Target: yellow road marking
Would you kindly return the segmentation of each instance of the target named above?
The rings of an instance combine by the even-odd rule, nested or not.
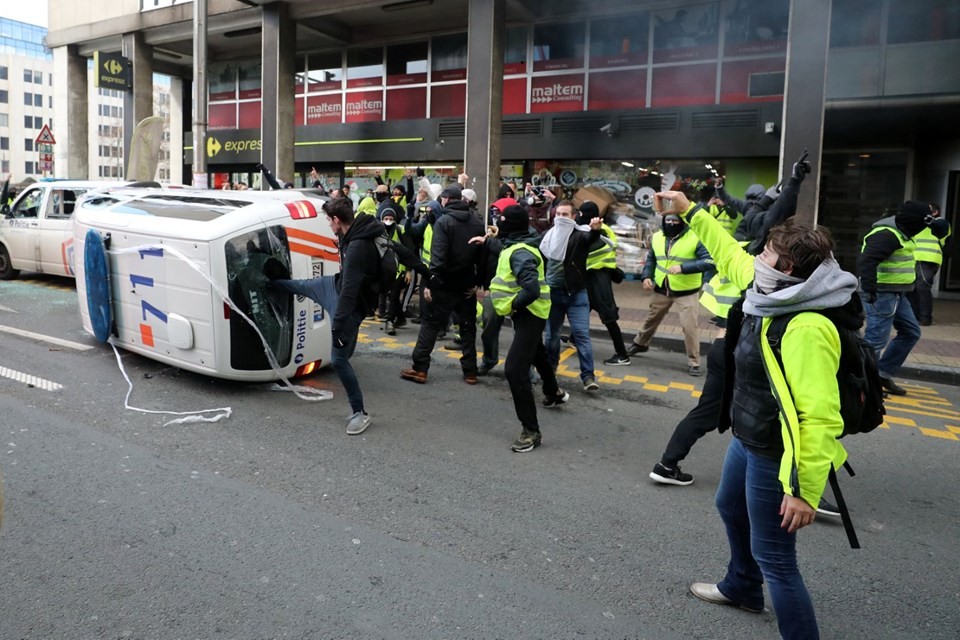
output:
[[[612,378],[605,376],[600,376],[597,380],[606,384],[612,384],[619,385],[624,381],[617,378]]]
[[[648,378],[644,377],[629,375],[625,375],[623,380],[630,382],[641,384],[644,384],[648,382]]]
[[[895,424],[906,426],[917,426],[915,421],[911,419],[907,418],[900,418],[895,416],[891,416],[888,414],[885,419],[885,422]]]
[[[919,430],[925,435],[938,438],[951,440],[960,441],[960,437],[949,431],[944,431],[942,430],[924,427],[920,427]]]
[[[954,433],[959,434],[960,434],[960,427],[951,425],[945,425],[948,430]]]
[[[885,405],[888,411],[895,411],[899,413],[907,413],[915,415],[921,415],[931,417],[941,418],[947,420],[953,420],[960,416],[953,412],[931,412],[914,409],[908,409],[895,406],[887,406]]]

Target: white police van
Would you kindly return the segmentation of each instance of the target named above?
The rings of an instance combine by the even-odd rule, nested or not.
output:
[[[116,345],[149,358],[213,377],[244,381],[265,381],[308,374],[329,362],[332,344],[329,313],[311,300],[269,289],[270,277],[310,278],[339,272],[337,241],[321,208],[326,200],[293,190],[261,192],[124,187],[91,193],[77,205],[73,232],[78,296],[83,328],[103,342],[110,338]],[[256,330],[237,311],[251,318]],[[278,367],[271,364],[268,349]]]
[[[16,278],[21,270],[38,272],[69,277],[74,277],[72,219],[77,202],[85,195],[94,190],[112,187],[125,183],[58,180],[35,183],[25,188],[11,205],[3,204],[0,208],[0,279],[7,280]]]

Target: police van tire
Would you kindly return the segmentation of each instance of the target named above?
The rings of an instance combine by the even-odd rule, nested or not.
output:
[[[0,245],[0,280],[9,280],[16,279],[20,273],[18,269],[13,269],[11,259],[8,251],[5,246]]]

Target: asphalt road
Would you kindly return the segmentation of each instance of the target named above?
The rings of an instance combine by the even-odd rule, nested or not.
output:
[[[34,278],[0,284],[0,420],[6,510],[0,542],[0,639],[95,638],[161,639],[380,638],[776,638],[773,612],[756,615],[699,602],[686,591],[691,581],[721,579],[727,559],[726,541],[712,501],[728,436],[709,435],[683,465],[697,480],[687,489],[655,485],[646,477],[678,420],[696,403],[682,355],[653,350],[630,367],[611,371],[599,394],[588,395],[566,377],[572,400],[560,410],[540,410],[545,444],[530,454],[512,454],[508,446],[519,430],[502,372],[466,387],[455,359],[439,352],[426,386],[400,380],[416,331],[403,329],[398,341],[384,341],[374,325],[354,358],[374,424],[360,437],[345,436],[346,401],[333,373],[325,370],[305,382],[335,391],[332,401],[311,404],[266,386],[228,383],[197,376],[127,353],[122,360],[135,386],[130,403],[146,409],[184,410],[230,406],[234,414],[221,422],[163,426],[165,417],[124,410],[125,384],[112,351],[82,333],[70,280]],[[960,633],[960,580],[957,576],[958,446],[960,393],[956,387],[912,386],[913,404],[897,405],[886,428],[848,442],[857,477],[841,479],[864,549],[850,550],[840,523],[820,520],[800,534],[799,555],[824,638],[956,638]],[[9,327],[94,347],[84,351],[6,332]],[[44,390],[44,380],[63,388]]]

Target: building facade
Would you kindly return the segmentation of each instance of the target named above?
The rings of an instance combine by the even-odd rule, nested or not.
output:
[[[791,39],[791,14],[799,8],[796,0],[684,0],[671,2],[612,0],[462,0],[389,2],[360,0],[349,7],[334,1],[235,2],[208,0],[208,132],[201,142],[211,185],[233,180],[258,184],[257,162],[273,167],[281,179],[307,185],[314,169],[328,187],[351,181],[362,190],[373,184],[375,172],[398,181],[410,167],[425,167],[435,181],[459,174],[479,145],[498,159],[483,177],[549,184],[567,192],[596,183],[615,193],[625,215],[649,216],[650,193],[667,185],[702,184],[722,174],[735,196],[752,183],[775,184],[794,159],[779,156],[793,118],[783,118],[788,73],[815,73],[826,55],[826,82],[818,122],[823,132],[817,219],[832,228],[840,243],[839,259],[850,268],[868,225],[907,197],[938,202],[955,222],[960,194],[960,126],[954,117],[960,97],[960,4],[949,0],[819,0],[805,4],[826,8],[819,29],[830,36],[820,58],[807,56],[811,38]],[[145,69],[166,72],[182,83],[183,136],[170,142],[188,177],[196,150],[189,128],[193,71],[192,1],[126,0],[123,12],[92,0],[81,0],[52,17],[49,44],[63,55],[55,73],[67,73],[71,58],[87,58],[96,50],[123,50]],[[943,290],[960,290],[960,263],[948,255],[941,282]],[[475,110],[479,106],[497,114],[486,128]],[[488,7],[500,8],[499,23],[483,18]],[[488,79],[468,76],[471,59]],[[471,131],[489,131],[491,140],[471,138]],[[815,134],[808,146],[821,148]]]

